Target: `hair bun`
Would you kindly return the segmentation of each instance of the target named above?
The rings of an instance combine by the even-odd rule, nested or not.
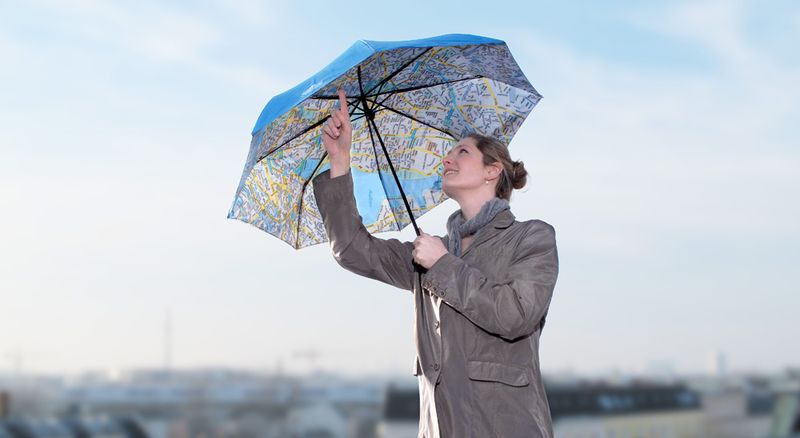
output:
[[[514,161],[512,167],[512,172],[511,179],[512,185],[514,189],[519,189],[525,186],[527,178],[528,173],[524,167],[523,161]]]

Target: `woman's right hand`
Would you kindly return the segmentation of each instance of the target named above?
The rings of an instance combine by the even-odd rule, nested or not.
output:
[[[350,151],[352,144],[352,127],[349,114],[347,99],[343,90],[339,88],[338,92],[339,100],[339,108],[332,111],[331,117],[323,124],[323,143],[328,155],[331,165],[331,178],[346,174],[350,169]]]

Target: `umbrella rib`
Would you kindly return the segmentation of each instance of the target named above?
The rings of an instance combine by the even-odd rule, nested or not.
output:
[[[401,184],[387,150],[375,122],[373,118],[367,118],[372,125],[388,163],[393,176],[401,195],[403,201],[408,212],[410,220],[414,228],[417,235],[422,235],[414,217],[413,212]]]
[[[390,80],[395,76],[404,70],[410,65],[422,56],[431,50],[430,46],[422,52],[405,63],[396,70],[387,76],[374,86],[365,93],[368,95],[377,88],[388,82]]]
[[[317,127],[321,125],[330,118],[330,115],[326,115],[325,117],[304,129],[300,132],[291,138],[285,141],[281,144],[273,149],[263,156],[258,158],[256,162],[260,161],[276,152],[281,149],[287,144],[312,130]],[[356,105],[353,106],[349,114],[351,118],[356,109]],[[348,101],[348,106],[352,103]],[[357,100],[353,101],[357,103]]]
[[[389,194],[383,180],[378,159],[378,155],[373,136],[373,128],[384,152],[391,170],[404,201],[409,214],[413,221],[413,215],[402,188],[382,139],[377,129],[374,119],[375,115],[373,110],[374,106],[370,106],[367,97],[364,93],[360,65],[357,70],[360,95],[360,99],[364,108],[364,113],[367,119],[370,136],[372,142],[376,163],[376,169],[386,195],[390,210],[394,218],[398,231],[401,227],[396,213],[389,199]],[[378,87],[383,88],[382,83]]]
[[[394,89],[367,95],[366,97],[372,97],[397,94],[406,92],[415,91],[420,89],[431,88],[444,85],[448,85],[469,80],[485,78],[483,77],[485,76],[478,75],[470,77],[448,81],[439,82],[431,84],[417,86],[405,88]],[[327,100],[337,100],[338,96],[323,95],[321,96],[312,97],[308,99]]]
[[[368,120],[367,126],[369,130],[370,137],[372,144],[375,158],[376,168],[377,172],[388,201],[389,209],[394,217],[394,221],[397,226],[398,230],[400,229],[400,224],[391,202],[389,201],[388,196],[389,194],[380,168],[380,164],[378,158],[378,153],[375,145],[375,141],[373,135],[373,130],[372,126]]]
[[[480,74],[475,76],[469,77],[449,81],[445,81],[437,83],[425,85],[421,85],[412,87],[389,90],[383,93],[379,93],[373,94],[367,97],[372,97],[388,95],[390,97],[395,94],[408,92],[445,85],[448,85],[460,82],[483,78]]]
[[[421,124],[441,132],[447,135],[456,140],[459,139],[454,135],[446,130],[443,129],[422,121],[410,115],[390,107],[378,102],[370,101],[375,104],[380,106],[385,109],[391,111],[408,118]]]
[[[321,157],[319,161],[309,177],[304,182],[301,189],[298,210],[297,222],[296,237],[295,248],[299,248],[300,242],[300,235],[301,219],[303,204],[303,199],[306,188],[311,181],[314,177],[314,176],[321,166],[328,154],[326,150]]]
[[[351,121],[351,122],[355,122],[356,121],[368,117],[364,114],[361,114],[357,116],[352,118]],[[376,110],[373,110],[373,114],[377,114],[383,112],[387,110],[386,108],[380,108]]]
[[[398,230],[401,228],[397,216],[397,214],[392,206],[387,188],[381,172],[377,149],[376,149],[372,125],[370,122],[374,120],[375,113],[369,105],[364,92],[360,65],[357,69],[357,75],[360,95],[359,99],[363,106],[363,114],[367,121],[367,126],[373,148],[377,172],[387,199],[387,202],[391,213],[394,218],[394,222]]]

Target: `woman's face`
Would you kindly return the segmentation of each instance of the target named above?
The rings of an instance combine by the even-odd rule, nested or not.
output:
[[[487,167],[483,163],[483,155],[477,147],[475,139],[468,137],[461,140],[443,159],[443,178],[442,187],[444,192],[450,197],[460,192],[467,192],[483,186],[487,178]]]

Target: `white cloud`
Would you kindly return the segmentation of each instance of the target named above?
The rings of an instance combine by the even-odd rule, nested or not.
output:
[[[558,219],[574,225],[575,242],[603,244],[634,255],[662,230],[695,231],[707,229],[734,234],[797,236],[796,224],[800,217],[800,208],[787,200],[800,194],[800,182],[796,173],[800,158],[792,146],[794,136],[775,134],[797,132],[791,120],[798,110],[787,103],[800,98],[792,68],[766,61],[754,66],[743,61],[756,57],[737,31],[737,11],[722,10],[726,4],[714,4],[712,9],[701,8],[664,14],[676,28],[686,18],[690,36],[702,35],[699,44],[707,44],[725,60],[717,71],[668,70],[648,71],[583,56],[569,48],[534,35],[520,35],[513,49],[534,84],[545,96],[515,141],[514,152],[523,154],[534,167],[533,183],[543,186],[528,204],[548,208],[553,215],[559,208],[581,216],[566,215]],[[627,224],[610,236],[597,236],[597,230],[579,225],[587,217],[605,224]],[[756,67],[771,84],[748,82]],[[698,29],[710,29],[707,37]]]
[[[273,84],[281,84],[278,71],[268,72],[258,67],[257,60],[249,59],[243,64],[240,58],[232,59],[219,56],[231,46],[251,45],[250,41],[237,41],[239,27],[272,29],[279,33],[281,8],[271,2],[238,1],[234,2],[221,2],[204,8],[178,9],[167,4],[155,2],[125,3],[101,1],[38,0],[34,3],[42,10],[55,15],[57,21],[54,25],[57,32],[79,35],[95,45],[122,51],[127,62],[161,63],[166,70],[171,64],[188,69],[192,78],[202,73],[216,76],[232,86],[243,88],[254,88],[253,92],[273,91]],[[264,37],[270,34],[261,32],[260,36]]]
[[[187,17],[181,14],[170,14],[154,18],[150,18],[147,23],[130,32],[124,43],[130,47],[154,58],[169,61],[195,62],[203,57],[203,52],[218,43],[220,38],[220,31],[203,20]]]
[[[662,31],[677,36],[683,36],[696,42],[700,41],[718,53],[722,59],[740,67],[754,64],[759,58],[756,51],[742,39],[741,26],[743,18],[743,4],[739,2],[713,0],[709,1],[683,3],[671,10],[665,11],[664,19],[654,23],[660,23]]]
[[[726,91],[732,96],[743,99],[738,100],[751,117],[768,119],[773,115],[798,114],[796,103],[800,95],[800,85],[796,79],[800,74],[800,69],[796,63],[786,59],[775,58],[766,47],[759,47],[755,41],[748,39],[745,30],[746,21],[752,8],[763,7],[756,3],[709,0],[701,2],[688,2],[662,12],[663,20],[650,20],[640,17],[636,23],[643,28],[652,30],[674,38],[682,39],[694,45],[702,46],[714,53],[724,69],[724,74],[720,78],[723,84],[731,87]],[[785,29],[790,33],[782,37],[791,40],[800,38],[800,26]],[[776,121],[783,124],[789,121],[781,118]]]
[[[186,11],[176,11],[163,4],[151,4],[144,2],[133,4],[103,1],[74,1],[45,0],[34,3],[43,10],[56,15],[59,19],[57,24],[69,32],[81,35],[97,43],[126,48],[156,59],[171,61],[189,61],[197,59],[205,51],[221,40],[221,33],[213,23],[196,14]]]
[[[235,1],[221,0],[216,2],[218,7],[231,13],[238,21],[252,26],[273,27],[280,24],[280,18],[284,13],[283,9],[284,5],[277,1],[249,0],[237,0]]]

